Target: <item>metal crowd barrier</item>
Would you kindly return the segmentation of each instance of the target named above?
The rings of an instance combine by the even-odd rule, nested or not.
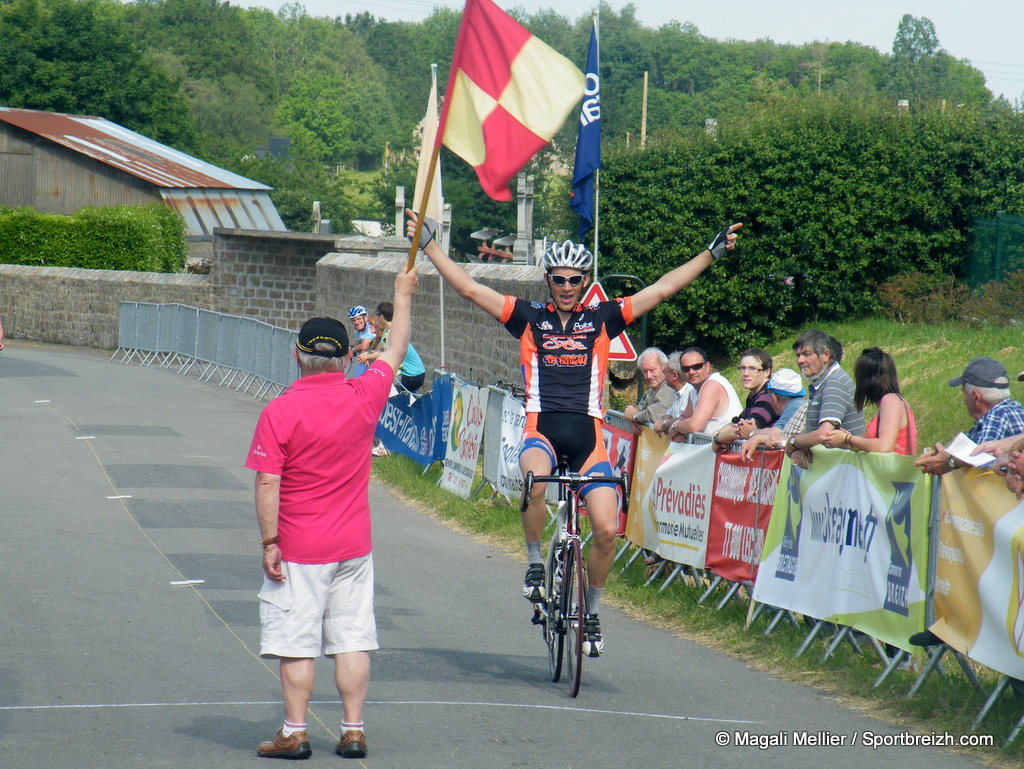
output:
[[[252,394],[254,398],[272,398],[279,394],[297,377],[297,370],[291,353],[296,332],[250,318],[215,312],[177,303],[161,304],[137,302],[122,302],[119,307],[118,346],[110,358],[125,364],[136,363],[143,366],[177,367],[180,374],[195,374],[202,381],[210,381]]]

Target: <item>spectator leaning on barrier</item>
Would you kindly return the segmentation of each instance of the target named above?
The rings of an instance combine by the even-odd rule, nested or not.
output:
[[[802,333],[793,346],[801,373],[808,381],[808,401],[805,419],[804,431],[790,438],[784,446],[792,461],[800,467],[807,468],[811,460],[810,448],[823,442],[826,436],[840,427],[854,435],[862,435],[864,431],[864,413],[854,405],[854,382],[840,366],[842,345],[823,331],[811,329]]]
[[[644,350],[637,359],[637,366],[649,389],[636,405],[629,405],[623,410],[624,417],[634,423],[634,431],[638,433],[643,425],[654,427],[663,421],[671,405],[675,391],[666,381],[667,356],[660,348],[652,347]]]
[[[667,384],[672,388],[673,394],[672,402],[664,419],[659,423],[655,423],[655,431],[660,435],[666,434],[671,424],[678,417],[691,414],[697,393],[694,387],[688,382],[686,377],[681,370],[681,362],[682,352],[677,351],[670,354],[666,362],[665,377]]]
[[[773,363],[771,355],[761,348],[749,348],[741,353],[740,358],[739,370],[742,386],[748,393],[743,411],[722,427],[713,435],[713,444],[716,452],[722,453],[728,450],[729,444],[736,440],[749,438],[754,430],[769,427],[774,424],[779,416],[773,408],[773,402],[767,386],[773,372]]]
[[[398,378],[401,384],[410,392],[415,393],[421,388],[425,379],[425,369],[420,357],[410,342],[402,363]],[[358,358],[360,363],[367,365],[379,357],[388,347],[392,321],[393,307],[392,302],[384,302],[378,303],[374,320],[375,325],[379,324],[380,328],[379,346],[376,351],[362,353]]]
[[[741,412],[742,406],[732,384],[723,376],[714,370],[705,351],[697,347],[690,347],[682,352],[680,368],[697,392],[697,398],[691,415],[678,417],[669,427],[668,434],[672,441],[681,442],[693,433],[706,433],[712,435]]]
[[[803,431],[807,401],[799,374],[788,368],[783,368],[774,372],[766,388],[772,397],[773,407],[779,415],[775,424],[767,428],[754,430],[748,439],[744,442],[740,452],[745,460],[752,460],[758,448],[773,449],[781,449],[791,437]]]
[[[826,437],[823,442],[828,447],[871,452],[892,452],[902,455],[910,456],[916,454],[917,440],[916,422],[912,411],[900,392],[896,366],[891,356],[879,347],[866,348],[855,364],[855,392],[854,401],[856,408],[862,410],[865,404],[869,402],[877,406],[877,413],[866,428],[863,436],[855,436],[846,429],[840,428]]]
[[[961,387],[964,405],[969,415],[976,420],[966,436],[976,443],[983,444],[1008,438],[1024,432],[1024,409],[1019,402],[1010,398],[1009,379],[1005,366],[1000,362],[985,356],[973,359],[959,376],[948,381],[949,387]],[[936,476],[944,474],[960,466],[941,443],[936,443],[934,449],[927,450],[915,463],[924,472]]]
[[[301,377],[262,409],[245,465],[256,472],[255,505],[263,550],[262,565],[265,578],[260,594],[260,655],[279,660],[285,722],[272,740],[258,744],[258,756],[304,760],[311,752],[304,720],[314,686],[316,658],[322,654],[335,657],[335,682],[343,705],[341,737],[335,752],[349,759],[367,755],[363,713],[370,677],[369,651],[378,648],[374,615],[372,542],[368,493],[373,435],[409,341],[412,297],[419,285],[416,271],[401,272],[396,278],[391,346],[360,378],[347,379],[344,372],[351,357],[346,328],[334,318],[313,318],[301,327],[294,352]]]

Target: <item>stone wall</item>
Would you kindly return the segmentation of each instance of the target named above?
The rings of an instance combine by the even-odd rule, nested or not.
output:
[[[121,301],[168,303],[176,302],[209,308],[216,304],[216,289],[207,276],[24,266],[0,264],[0,313],[6,338],[112,349],[117,346],[118,306]]]
[[[169,274],[0,265],[0,313],[7,338],[112,349],[117,346],[119,302],[126,301],[185,304],[205,309],[257,318],[270,324],[295,329],[313,315],[331,315],[347,322],[347,311],[357,303],[372,307],[393,297],[394,276],[407,262],[408,245],[405,239],[327,236],[304,233],[271,233],[241,230],[216,230],[212,268],[209,275]],[[499,379],[517,383],[521,381],[517,343],[499,323],[444,284],[444,364],[446,369],[469,381],[490,384]],[[440,278],[431,264],[421,256],[418,261],[422,286],[414,301],[413,343],[423,359],[431,382],[434,370],[442,365]],[[462,266],[477,280],[501,293],[539,300],[546,298],[540,266],[467,264]]]
[[[473,383],[492,384],[499,379],[519,384],[522,378],[517,342],[500,323],[468,301],[459,297],[440,277],[429,261],[420,256],[417,265],[421,280],[420,289],[413,301],[413,323],[412,342],[427,368],[429,382],[435,369],[441,367],[441,284],[444,292],[444,363],[447,370]],[[395,274],[406,265],[407,257],[368,258],[349,254],[330,254],[319,261],[317,268],[316,314],[337,317],[346,321],[348,311],[353,305],[362,304],[372,311],[378,302],[392,299]],[[546,295],[542,281],[543,269],[537,266],[473,264],[462,265],[475,280],[502,293],[543,301]]]

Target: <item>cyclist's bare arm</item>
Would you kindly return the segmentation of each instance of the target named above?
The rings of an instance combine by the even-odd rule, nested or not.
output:
[[[665,274],[654,283],[633,295],[632,304],[634,317],[640,317],[681,290],[699,276],[712,263],[713,259],[710,249],[706,249],[685,263]],[[727,239],[726,250],[731,250],[735,247],[736,233],[742,226],[741,222],[731,225]]]
[[[496,319],[500,319],[504,306],[504,298],[502,294],[476,281],[444,252],[432,238],[423,250],[445,281],[462,297],[472,302]],[[413,237],[417,214],[410,209],[406,209],[407,221],[407,237]]]

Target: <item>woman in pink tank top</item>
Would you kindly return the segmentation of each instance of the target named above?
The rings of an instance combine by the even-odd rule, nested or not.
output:
[[[912,410],[901,395],[895,365],[891,356],[879,347],[866,348],[855,363],[855,407],[861,410],[867,402],[878,406],[877,413],[868,425],[863,436],[855,436],[841,429],[834,432],[822,442],[828,447],[877,452],[889,452],[908,456],[916,453],[917,443],[916,424]]]

